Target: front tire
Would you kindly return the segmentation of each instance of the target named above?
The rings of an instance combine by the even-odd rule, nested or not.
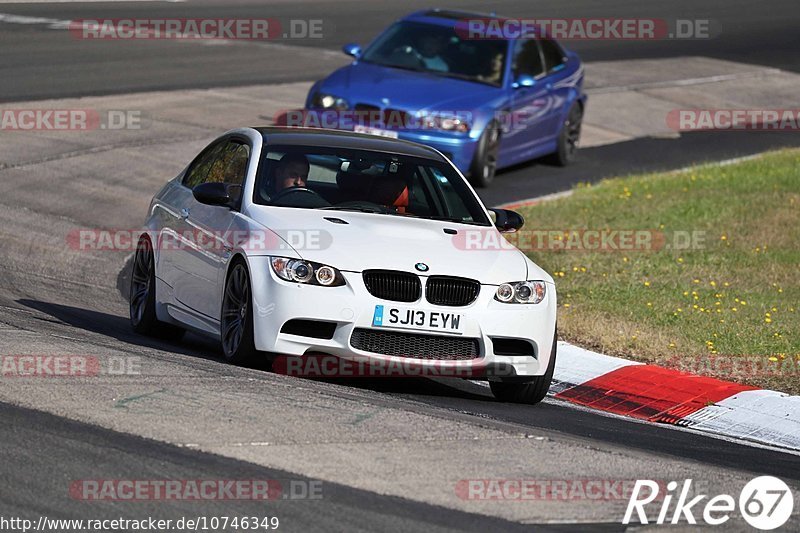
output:
[[[132,269],[129,296],[129,313],[131,326],[137,333],[170,340],[179,340],[186,331],[176,326],[159,321],[156,312],[156,281],[153,246],[149,238],[143,237],[138,242]]]
[[[227,277],[223,299],[220,324],[221,342],[225,359],[231,364],[242,365],[252,362],[257,352],[254,343],[253,309],[249,273],[245,262],[239,259],[232,267]]]
[[[551,350],[550,360],[546,371],[544,375],[535,377],[532,381],[523,383],[501,382],[489,381],[491,390],[496,399],[502,402],[513,403],[536,404],[542,401],[546,396],[552,382],[556,360],[557,346],[557,333],[554,338]]]
[[[485,129],[479,140],[477,149],[470,168],[470,180],[477,188],[484,188],[489,186],[492,182],[496,173],[500,141],[500,132],[499,125],[495,122],[491,122]]]
[[[572,104],[570,109],[559,133],[557,149],[551,156],[552,162],[558,166],[566,166],[574,161],[577,153],[581,130],[583,114],[583,107],[577,102]]]

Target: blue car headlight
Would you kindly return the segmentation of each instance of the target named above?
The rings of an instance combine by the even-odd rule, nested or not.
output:
[[[348,102],[343,98],[333,95],[321,92],[314,93],[312,100],[312,106],[315,108],[342,110],[347,110],[349,106]]]
[[[546,293],[546,285],[544,281],[524,281],[504,283],[499,286],[495,295],[495,300],[505,303],[528,304],[538,304],[544,300]]]
[[[340,271],[333,267],[313,262],[298,259],[294,259],[282,257],[270,257],[270,263],[275,274],[280,278],[284,280],[304,284],[331,287],[346,285],[344,279]]]
[[[431,115],[425,115],[421,117],[421,122],[424,128],[429,129],[436,129],[446,131],[452,131],[460,133],[465,133],[470,131],[471,125],[466,117],[454,116],[446,116],[433,114]]]

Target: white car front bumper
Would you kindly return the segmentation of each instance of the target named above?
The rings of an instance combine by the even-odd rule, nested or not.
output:
[[[556,318],[556,288],[548,282],[545,300],[538,304],[505,304],[494,299],[496,286],[482,284],[479,296],[471,305],[460,307],[446,307],[429,304],[424,298],[415,303],[401,304],[377,298],[369,293],[360,273],[342,272],[347,285],[339,287],[324,287],[287,282],[278,278],[271,269],[268,256],[248,257],[254,304],[254,332],[256,349],[274,354],[296,356],[310,354],[330,354],[346,359],[369,359],[380,363],[395,362],[433,370],[462,369],[466,366],[486,369],[489,379],[501,376],[535,376],[544,374],[549,364],[554,338]],[[367,335],[377,332],[396,332],[390,328],[373,327],[373,316],[376,305],[391,305],[395,303],[407,307],[461,314],[464,323],[462,335],[422,332],[413,335],[434,335],[446,341],[452,339],[454,344],[466,339],[478,341],[477,358],[466,360],[405,357],[359,350],[350,345],[354,330],[368,330]],[[294,319],[327,322],[332,334],[328,339],[281,332],[285,324]],[[496,348],[496,339],[517,339],[530,343],[532,353],[524,355],[508,355],[496,353],[503,350]]]

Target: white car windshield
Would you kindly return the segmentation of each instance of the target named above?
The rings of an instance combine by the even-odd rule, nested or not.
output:
[[[480,204],[461,176],[449,165],[431,160],[368,151],[331,149],[316,147],[289,146],[269,148],[262,157],[254,193],[254,202],[258,204],[285,207],[355,211],[379,214],[424,218],[488,226],[490,222]]]

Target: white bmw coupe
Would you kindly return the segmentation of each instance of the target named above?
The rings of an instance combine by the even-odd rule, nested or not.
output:
[[[133,328],[143,334],[180,336],[186,329],[219,339],[225,359],[239,365],[256,356],[300,358],[323,354],[345,361],[359,359],[381,364],[393,362],[424,370],[473,369],[477,377],[488,380],[496,399],[534,404],[542,400],[550,387],[556,358],[556,292],[552,278],[500,235],[520,229],[523,217],[505,209],[487,209],[461,174],[439,151],[410,142],[345,132],[295,128],[245,128],[232,130],[215,140],[153,198],[133,262],[130,296],[130,317]]]

